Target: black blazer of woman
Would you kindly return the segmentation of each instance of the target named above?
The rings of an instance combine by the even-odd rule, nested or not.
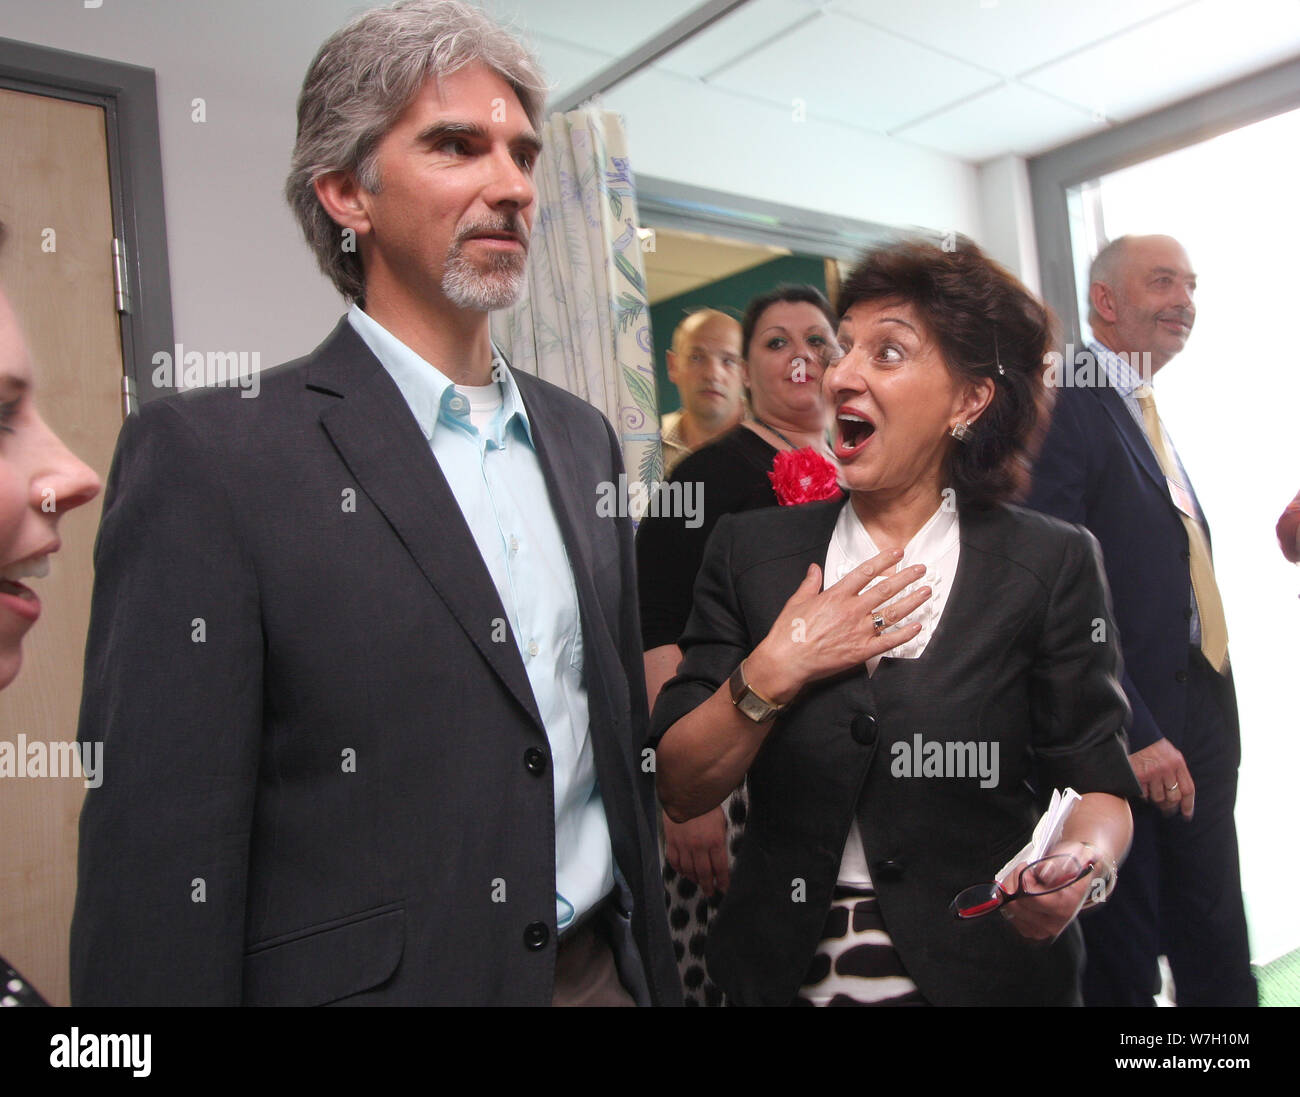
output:
[[[812,684],[781,714],[749,770],[750,815],[727,895],[708,939],[709,972],[737,1005],[792,1003],[821,938],[850,824],[857,817],[885,924],[909,974],[927,1001],[938,1005],[1066,1005],[1080,1002],[1081,933],[1074,923],[1048,948],[1025,941],[998,915],[957,923],[948,909],[959,890],[991,879],[1028,838],[1053,787],[1134,797],[1141,794],[1129,766],[1123,728],[1128,716],[1112,614],[1096,541],[1086,531],[1019,507],[959,508],[960,554],[957,574],[938,627],[919,660],[883,658],[872,677],[864,666]],[[680,642],[684,661],[658,698],[652,722],[653,741],[717,690],[767,633],[812,562],[822,566],[843,500],[725,516],[712,536],[696,583],[692,615]],[[918,757],[908,777],[902,744],[914,755],[919,735],[923,744],[953,742],[998,745],[997,783],[983,788],[980,776],[924,776]]]

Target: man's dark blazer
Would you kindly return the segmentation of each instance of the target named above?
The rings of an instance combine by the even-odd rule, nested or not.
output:
[[[1126,796],[1137,793],[1122,739],[1126,707],[1118,682],[1119,660],[1113,639],[1095,643],[1096,621],[1111,622],[1095,541],[1085,532],[1022,509],[1002,507],[960,510],[961,560],[939,627],[918,660],[883,658],[871,677],[864,666],[809,686],[778,719],[748,772],[750,810],[728,893],[708,937],[709,973],[737,1004],[790,1004],[820,942],[849,827],[856,813],[884,920],[909,975],[931,1004],[1073,1004],[1079,1001],[1080,936],[1074,924],[1048,949],[1031,946],[998,917],[958,923],[948,908],[960,889],[989,880],[1029,838],[1039,815],[1039,800],[1055,787]],[[712,536],[697,582],[692,616],[681,639],[683,663],[657,699],[651,729],[656,737],[713,694],[767,633],[813,562],[822,567],[842,500],[725,516]],[[978,778],[894,776],[897,743],[912,747],[918,734],[926,742],[998,743],[999,782],[983,789]]]
[[[1187,684],[1190,653],[1189,634],[1192,597],[1187,533],[1147,437],[1112,386],[1060,388],[1049,432],[1034,467],[1027,506],[1089,528],[1102,547],[1124,658],[1124,688],[1134,713],[1128,741],[1135,752],[1163,738],[1180,747],[1187,720]],[[1239,729],[1230,675],[1223,681],[1224,709],[1239,754]]]
[[[312,355],[263,374],[258,398],[244,400],[237,389],[203,390],[149,404],[126,422],[114,460],[99,539],[79,738],[104,741],[105,777],[84,801],[71,961],[74,1004],[550,1004],[556,947],[553,797],[548,740],[500,599],[450,488],[395,383],[345,319]],[[597,485],[623,471],[616,437],[602,415],[579,399],[531,376],[516,374],[578,593],[595,764],[616,860],[617,897],[608,926],[623,981],[640,1003],[675,1003],[681,999],[663,911],[651,782],[640,757],[647,724],[630,520],[597,517]]]

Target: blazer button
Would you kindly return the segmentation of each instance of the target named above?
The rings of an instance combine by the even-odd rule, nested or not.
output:
[[[1182,683],[1186,682],[1188,678],[1188,674],[1186,670],[1179,669],[1175,673],[1175,679],[1178,683]]]
[[[1191,621],[1193,614],[1193,610],[1190,605],[1184,609],[1184,615],[1186,620]]]
[[[850,729],[853,739],[862,745],[872,745],[877,739],[877,721],[873,714],[860,714],[853,719]]]
[[[1182,559],[1186,562],[1186,561],[1190,561],[1190,550],[1183,550],[1180,554]]]
[[[549,940],[549,929],[545,922],[536,921],[528,924],[524,931],[523,939],[528,950],[537,951],[545,948]]]
[[[525,752],[524,759],[526,769],[535,776],[542,776],[547,770],[547,756],[543,750],[534,747],[529,749]]]
[[[897,882],[903,879],[904,872],[902,864],[895,860],[885,860],[876,863],[872,868],[872,879],[884,882]]]

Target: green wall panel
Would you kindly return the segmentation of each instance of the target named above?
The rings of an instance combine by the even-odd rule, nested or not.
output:
[[[823,259],[792,255],[778,258],[651,306],[650,314],[660,415],[677,410],[680,404],[676,388],[668,381],[666,359],[673,332],[684,317],[698,308],[708,307],[732,314],[740,321],[749,300],[781,283],[811,284],[824,293],[826,289]]]

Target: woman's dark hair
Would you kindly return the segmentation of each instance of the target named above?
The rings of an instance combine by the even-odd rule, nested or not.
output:
[[[948,479],[962,505],[985,506],[1022,496],[1027,488],[1029,470],[1050,416],[1052,394],[1043,382],[1054,338],[1054,315],[1011,274],[968,239],[958,236],[951,248],[914,238],[864,252],[842,285],[837,306],[840,318],[854,305],[885,300],[904,303],[916,310],[956,380],[975,382],[987,377],[995,383],[992,401],[971,427],[969,441],[953,443]]]
[[[764,311],[772,305],[781,302],[812,304],[822,312],[832,330],[837,326],[837,320],[830,303],[821,291],[810,285],[781,284],[749,301],[742,322],[742,353],[748,359],[751,340],[755,332],[756,326]]]

